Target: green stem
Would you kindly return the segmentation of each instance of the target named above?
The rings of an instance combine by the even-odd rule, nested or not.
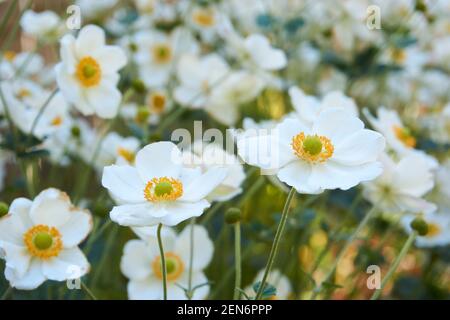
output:
[[[1,300],[6,300],[12,292],[13,290],[14,289],[10,286],[8,286],[8,287],[2,295]]]
[[[47,107],[53,98],[59,90],[57,87],[49,96],[44,103],[40,109],[39,109],[38,113],[33,121],[31,129],[29,133],[29,135],[31,138],[33,134],[41,117],[45,111]]]
[[[235,274],[235,284],[233,300],[240,300],[240,296],[241,292],[240,290],[241,286],[241,229],[240,222],[234,223],[235,239]]]
[[[84,250],[86,255],[88,255],[89,254],[91,250],[93,245],[98,238],[103,234],[110,225],[112,225],[112,220],[109,220],[102,224],[103,225],[91,235],[86,244],[85,250]]]
[[[164,300],[167,300],[167,275],[166,264],[163,246],[161,235],[161,230],[163,225],[160,223],[158,226],[157,232],[158,244],[160,253],[161,265],[162,272],[163,278],[163,296]]]
[[[195,217],[191,219],[190,228],[191,228],[190,233],[190,251],[189,264],[188,285],[187,297],[190,301],[191,300],[193,295],[192,282],[193,265],[194,255],[194,229],[196,218],[195,220]]]
[[[2,22],[0,25],[0,35],[3,35],[3,30],[6,30],[6,28],[5,28],[18,2],[17,0],[13,0],[15,1],[11,1],[7,9],[5,14],[2,18]],[[1,59],[3,55],[0,55],[0,59]]]
[[[374,205],[369,211],[363,219],[359,224],[354,232],[347,240],[344,246],[338,254],[333,264],[331,270],[327,274],[325,278],[319,286],[316,286],[311,297],[313,301],[321,291],[323,283],[329,282],[335,271],[340,261],[351,245],[357,236],[366,225],[371,218],[378,211]]]
[[[417,231],[413,231],[409,236],[407,240],[401,250],[399,254],[390,268],[387,273],[381,284],[380,288],[375,291],[370,299],[371,300],[377,300],[381,294],[385,286],[389,281],[392,277],[396,271],[400,263],[409,250],[415,239],[417,235]]]
[[[264,274],[256,295],[255,300],[260,300],[262,296],[267,280],[269,274],[272,268],[278,249],[278,248],[282,235],[287,219],[290,206],[292,200],[295,194],[296,190],[292,187],[289,193],[286,201],[284,206],[280,222],[275,235],[274,242],[273,242]]]
[[[97,298],[92,292],[86,285],[82,280],[81,282],[81,286],[83,289],[92,300],[98,300]]]

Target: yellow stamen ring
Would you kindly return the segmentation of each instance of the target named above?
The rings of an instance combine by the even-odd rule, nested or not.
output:
[[[334,146],[328,138],[324,136],[314,135],[306,135],[302,132],[292,138],[291,145],[293,149],[295,154],[301,159],[310,163],[322,163],[329,159],[333,154],[334,150]]]
[[[127,162],[131,164],[134,163],[135,157],[135,153],[125,148],[119,147],[117,150],[118,155],[125,159]]]
[[[179,256],[171,252],[165,253],[165,257],[167,276],[167,281],[175,281],[180,278],[184,270],[184,264]],[[152,267],[154,275],[159,279],[162,280],[163,278],[161,260],[160,256],[157,256],[152,263]]]
[[[407,128],[402,127],[394,125],[393,128],[394,133],[397,138],[406,146],[412,148],[416,147],[416,140],[412,135],[409,129]]]
[[[80,83],[85,87],[90,87],[98,85],[100,83],[102,74],[101,68],[97,61],[93,57],[88,56],[81,59],[78,64],[76,70],[76,76]]]
[[[147,183],[144,190],[144,196],[146,200],[151,202],[166,201],[174,201],[183,195],[183,186],[180,180],[168,177],[162,177],[160,178],[154,178]]]
[[[26,232],[23,237],[26,246],[30,254],[41,259],[48,259],[54,257],[58,255],[62,249],[62,241],[60,232],[54,227],[50,227],[46,225],[35,225]]]

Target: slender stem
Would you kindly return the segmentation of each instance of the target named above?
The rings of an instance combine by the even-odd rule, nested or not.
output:
[[[5,26],[6,26],[18,2],[17,0],[13,0],[15,1],[11,1],[7,9],[5,14],[2,18],[2,22],[0,25],[0,35],[4,34],[3,33],[3,30],[6,30]],[[3,56],[1,55],[0,55],[1,58]]]
[[[265,270],[263,277],[257,292],[255,300],[261,299],[266,283],[269,274],[272,268],[276,255],[278,248],[282,235],[287,219],[290,206],[292,200],[295,193],[295,188],[292,187],[289,193],[286,201],[284,206],[280,222],[276,232],[273,244],[270,252],[268,261]]]
[[[10,286],[8,286],[8,287],[2,295],[1,300],[6,300],[9,296],[13,290],[14,289]]]
[[[195,220],[195,217],[191,219],[190,228],[191,228],[190,233],[190,251],[189,264],[188,285],[188,292],[187,297],[190,301],[191,300],[193,295],[192,284],[193,263],[194,257],[194,229],[196,218]]]
[[[85,248],[85,253],[87,256],[92,248],[92,247],[95,242],[106,230],[111,224],[112,226],[112,220],[109,220],[104,223],[103,223],[101,227],[96,230],[89,238]]]
[[[98,300],[97,298],[92,292],[86,285],[82,280],[81,282],[81,286],[83,289],[92,300]]]
[[[241,290],[240,292],[241,284],[241,229],[240,222],[238,222],[234,224],[235,238],[235,268],[236,272],[235,279],[235,284],[233,300],[240,300]]]
[[[161,266],[163,278],[163,296],[164,300],[167,300],[167,275],[166,264],[163,246],[161,235],[162,224],[159,224],[158,227],[157,232],[158,244],[160,252]]]
[[[38,113],[33,121],[31,129],[29,135],[32,136],[34,132],[41,117],[45,111],[47,107],[50,103],[53,98],[59,90],[57,87],[49,96],[46,100],[42,106],[39,110]]]
[[[225,202],[216,202],[216,203],[212,205],[208,211],[203,215],[200,222],[203,224],[207,224],[217,211],[223,207],[224,203]]]
[[[409,236],[402,248],[399,254],[390,268],[387,273],[385,277],[382,281],[380,288],[375,291],[370,299],[371,300],[377,300],[381,294],[385,286],[389,281],[392,277],[396,271],[400,263],[403,259],[406,254],[409,250],[415,239],[417,235],[417,231],[413,231]]]
[[[359,224],[354,232],[347,240],[344,246],[338,254],[333,264],[331,270],[327,274],[325,278],[318,287],[316,286],[311,297],[313,301],[321,291],[323,283],[329,282],[335,271],[340,261],[351,245],[357,236],[365,226],[371,218],[377,211],[376,207],[374,205],[369,211],[363,219]]]

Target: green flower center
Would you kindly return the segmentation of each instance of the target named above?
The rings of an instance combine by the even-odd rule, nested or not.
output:
[[[156,196],[170,195],[172,193],[173,189],[173,187],[171,183],[166,181],[161,181],[163,182],[159,182],[155,187],[154,192]]]
[[[303,147],[304,151],[313,156],[318,155],[322,150],[323,145],[319,137],[317,136],[307,136],[304,141],[303,143]]]
[[[83,67],[83,74],[86,78],[90,78],[94,76],[97,72],[97,68],[94,66],[88,64]]]
[[[44,250],[48,249],[52,246],[53,242],[53,239],[51,235],[47,233],[43,232],[36,234],[33,240],[33,242],[36,248],[37,248],[40,250]]]
[[[168,258],[166,261],[166,269],[168,274],[171,274],[176,270],[177,266],[177,261],[171,258]]]

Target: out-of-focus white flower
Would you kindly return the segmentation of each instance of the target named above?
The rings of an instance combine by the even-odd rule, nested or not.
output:
[[[110,214],[112,220],[124,226],[149,226],[161,223],[165,225],[172,226],[192,217],[200,216],[210,204],[205,198],[224,180],[227,174],[227,169],[215,167],[204,173],[198,168],[194,169],[183,166],[181,152],[172,142],[157,142],[146,146],[137,153],[134,166],[124,165],[116,165],[105,167],[103,172],[102,185],[107,188],[119,205],[114,207]]]
[[[267,283],[275,287],[276,289],[276,295],[268,299],[275,300],[287,300],[292,291],[292,288],[289,279],[278,270],[272,270],[269,274],[267,279]],[[258,272],[255,278],[252,283],[252,285],[262,280],[265,270],[263,269]],[[255,293],[251,285],[245,289],[246,294],[250,297],[254,297]]]
[[[393,110],[389,110],[384,107],[377,108],[377,119],[369,113],[367,109],[363,110],[364,114],[374,128],[385,136],[388,147],[395,151],[401,156],[411,153],[417,153],[423,156],[427,161],[429,167],[435,169],[438,165],[436,159],[420,150],[415,149],[416,143],[416,139],[412,134],[410,129],[404,126],[397,112]]]
[[[76,3],[80,8],[82,16],[88,19],[93,19],[99,17],[103,15],[111,9],[117,4],[118,0],[94,0],[96,1],[88,0],[77,0]]]
[[[444,246],[450,243],[450,212],[446,212],[442,213],[429,213],[420,216],[424,219],[428,226],[428,233],[424,236],[417,236],[416,241],[417,247],[426,248],[434,247],[439,246]],[[418,216],[415,215],[406,215],[401,219],[401,223],[406,231],[409,233],[413,232],[410,223]]]
[[[435,187],[430,195],[429,199],[434,202],[440,207],[450,208],[450,160],[446,160],[443,164],[440,165],[435,174]]]
[[[183,105],[194,108],[199,108],[206,107],[209,102],[211,93],[214,88],[224,81],[230,71],[228,66],[221,56],[215,54],[211,54],[200,58],[193,55],[186,54],[181,57],[177,67],[177,75],[180,85],[174,89],[174,97],[176,101]]]
[[[230,74],[212,91],[209,102],[206,106],[206,110],[213,118],[222,123],[229,126],[235,124],[239,117],[239,106],[254,99],[260,93],[266,83],[259,77],[244,71],[238,71]]]
[[[385,142],[383,137],[378,133],[364,128],[363,122],[343,109],[333,108],[322,111],[312,124],[308,124],[297,118],[287,118],[280,123],[268,134],[241,138],[237,140],[238,153],[245,162],[265,170],[269,170],[276,174],[280,180],[295,188],[299,193],[319,193],[326,189],[341,189],[346,190],[355,186],[361,182],[375,179],[382,171],[381,163],[376,160],[384,148]]]
[[[192,28],[198,32],[203,41],[208,42],[213,41],[217,34],[217,27],[220,23],[219,11],[215,6],[212,5],[208,6],[196,6],[188,12],[187,23],[192,26]]]
[[[165,85],[174,71],[176,62],[182,53],[197,53],[199,49],[198,45],[190,32],[184,29],[179,28],[168,34],[154,30],[149,31],[145,30],[138,32],[134,37],[134,42],[137,46],[137,51],[134,56],[136,61],[139,66],[139,71],[140,77],[148,87],[160,87]]]
[[[92,218],[89,212],[73,207],[67,195],[56,189],[45,189],[33,201],[23,198],[18,198],[11,204],[9,214],[0,219],[0,246],[6,262],[5,275],[11,286],[19,289],[28,290],[34,289],[41,285],[46,279],[57,281],[81,277],[89,271],[89,264],[83,253],[77,246],[86,238],[92,227]]]
[[[384,169],[382,175],[375,180],[364,184],[364,189],[363,196],[382,211],[388,213],[412,213],[431,212],[437,209],[435,205],[423,199],[423,196],[427,194],[434,186],[434,177],[425,157],[419,154],[409,154],[401,158],[397,163],[391,158],[387,154],[383,154],[380,158]]]
[[[122,97],[121,93],[117,88],[119,77],[118,71],[126,64],[126,58],[125,54],[121,48],[116,46],[109,46],[105,44],[105,32],[100,28],[93,25],[88,25],[81,29],[76,40],[72,35],[65,35],[61,40],[61,61],[55,68],[57,76],[56,78],[59,87],[68,101],[74,105],[79,111],[85,115],[89,115],[96,114],[101,117],[106,118],[113,118],[117,113]]]
[[[98,161],[102,166],[109,165],[115,163],[119,165],[133,165],[135,158],[137,152],[140,146],[140,140],[132,136],[128,137],[121,137],[118,133],[114,132],[109,132],[103,141],[101,148],[100,155]]]
[[[183,154],[184,162],[187,166],[194,167],[200,167],[203,173],[207,171],[211,168],[218,167],[225,167],[229,170],[226,177],[207,197],[207,201],[226,201],[234,197],[242,192],[241,184],[245,179],[245,173],[243,167],[238,158],[234,155],[229,153],[216,143],[205,144],[201,141],[195,141],[190,149]]]
[[[0,79],[7,80],[12,79],[15,75],[17,81],[19,77],[21,78],[25,78],[36,75],[39,72],[41,72],[44,65],[43,59],[38,53],[24,52],[16,53],[12,51],[8,51],[3,54],[3,58],[0,62]]]
[[[352,115],[356,117],[358,116],[358,109],[353,99],[344,95],[341,91],[333,91],[328,93],[320,100],[313,96],[306,95],[302,90],[297,87],[291,87],[289,90],[291,101],[296,111],[295,115],[299,117],[303,121],[310,124],[314,121],[323,110],[334,108],[342,108]]]
[[[191,231],[193,233],[192,268],[191,272],[192,280],[191,288],[199,286],[193,293],[193,300],[205,299],[209,292],[208,280],[203,272],[212,259],[214,248],[206,229],[202,226],[196,224],[193,228],[187,227],[178,235],[170,228],[162,228],[162,240],[165,253],[167,276],[167,291],[168,299],[175,300],[183,300],[188,299],[183,289],[189,289],[189,277],[191,261]],[[148,227],[136,233],[140,235],[145,234],[145,237],[138,240],[131,240],[126,243],[120,265],[122,273],[130,280],[127,287],[129,299],[148,300],[163,299],[162,272],[160,255],[156,235],[156,227]]]
[[[20,24],[25,33],[37,38],[40,42],[43,39],[54,39],[60,35],[62,30],[62,22],[59,16],[55,12],[51,11],[35,12],[32,10],[28,10],[24,12],[20,21]]]

